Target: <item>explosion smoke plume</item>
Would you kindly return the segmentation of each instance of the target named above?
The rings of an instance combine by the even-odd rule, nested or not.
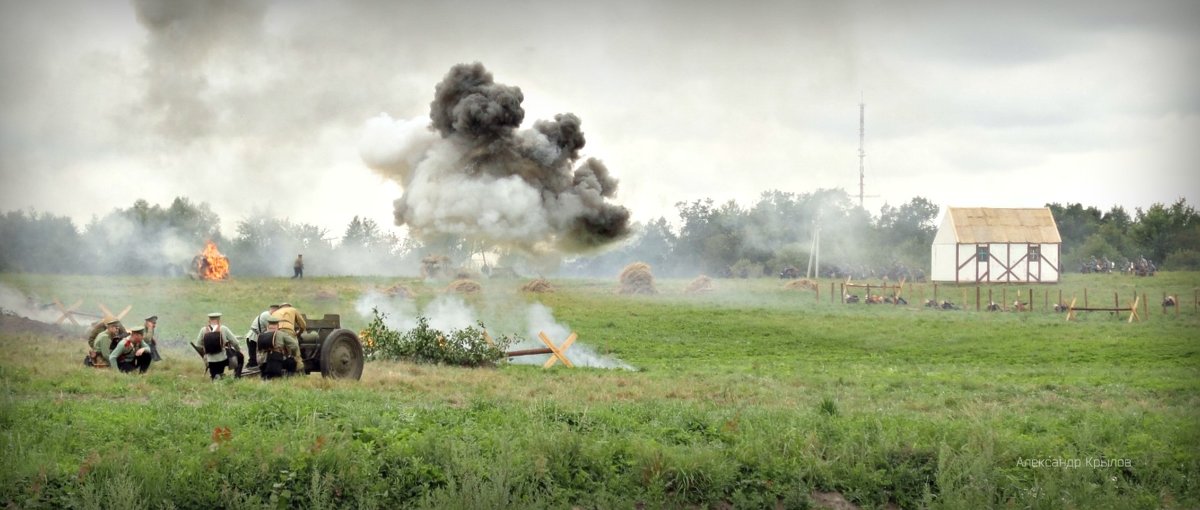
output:
[[[531,251],[559,250],[580,251],[619,239],[628,234],[630,211],[607,201],[616,195],[617,182],[599,160],[589,158],[577,164],[585,142],[580,119],[572,113],[557,114],[553,120],[537,120],[531,129],[518,129],[524,119],[523,94],[519,88],[496,83],[481,63],[455,65],[436,88],[434,101],[430,104],[430,124],[420,119],[396,120],[385,114],[369,120],[359,150],[366,165],[403,185],[403,195],[395,201],[395,224],[409,226],[412,235],[448,234]]]

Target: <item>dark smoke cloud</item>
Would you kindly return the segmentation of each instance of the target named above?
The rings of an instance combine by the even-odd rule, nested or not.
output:
[[[186,141],[209,136],[220,129],[221,106],[213,103],[216,92],[211,85],[208,73],[210,60],[237,56],[235,49],[251,46],[261,46],[261,25],[268,5],[263,1],[215,0],[165,1],[161,0],[132,0],[137,20],[151,36],[146,46],[147,66],[144,71],[145,95],[139,109],[157,133],[175,140]]]
[[[385,115],[369,121],[360,151],[366,164],[403,185],[404,195],[395,202],[396,224],[409,226],[414,235],[451,234],[534,251],[549,249],[579,251],[609,243],[628,235],[630,214],[627,208],[609,202],[616,194],[618,184],[601,161],[590,158],[577,164],[585,141],[579,117],[571,113],[557,114],[553,120],[538,120],[531,129],[519,130],[525,113],[521,105],[524,98],[519,88],[496,83],[481,63],[455,65],[437,87],[430,109],[431,125],[415,121],[395,121]]]

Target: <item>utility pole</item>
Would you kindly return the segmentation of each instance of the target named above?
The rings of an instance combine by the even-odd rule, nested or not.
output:
[[[819,278],[819,265],[820,243],[820,214],[819,212],[813,222],[813,230],[812,239],[810,245],[810,255],[808,263],[808,268],[806,274],[806,278]]]
[[[860,182],[859,202],[860,208],[864,207],[865,179],[865,170],[864,166],[865,154],[864,148],[865,128],[865,104],[863,101],[862,94],[860,91],[860,143],[859,152],[860,166],[859,170]]]

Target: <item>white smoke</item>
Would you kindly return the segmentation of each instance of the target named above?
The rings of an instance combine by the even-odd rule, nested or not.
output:
[[[438,330],[447,331],[476,325],[478,314],[474,309],[459,297],[454,295],[442,295],[429,302],[422,311],[410,300],[390,297],[375,291],[369,291],[359,298],[355,306],[357,312],[364,317],[370,317],[373,309],[385,314],[384,323],[388,328],[399,331],[406,331],[416,327],[418,316],[427,318],[431,327]],[[546,346],[538,339],[538,334],[543,332],[557,345],[561,345],[572,332],[569,327],[556,321],[550,309],[539,303],[532,303],[526,311],[524,339],[509,349],[516,350],[542,348]],[[616,358],[603,356],[584,343],[576,340],[565,352],[566,357],[577,367],[636,370],[630,365]],[[510,362],[517,364],[543,364],[550,355],[511,357]]]
[[[542,194],[516,174],[498,178],[487,174],[472,176],[460,171],[467,148],[455,140],[443,139],[428,127],[428,119],[393,119],[385,113],[367,121],[359,150],[364,162],[372,168],[388,168],[405,189],[405,196],[395,202],[397,221],[406,223],[415,232],[438,232],[503,244],[512,243],[533,246],[553,236],[550,209],[542,207]],[[548,148],[539,152],[546,158],[558,148]]]
[[[51,323],[58,319],[59,315],[53,306],[45,306],[50,303],[40,302],[36,297],[26,295],[22,292],[7,285],[0,284],[0,309],[34,320]]]
[[[377,310],[384,315],[384,325],[393,330],[406,331],[417,327],[417,317],[425,317],[432,328],[444,331],[475,326],[476,312],[459,297],[454,295],[442,295],[429,302],[422,311],[410,300],[397,297],[390,297],[376,291],[369,291],[356,300],[355,309],[363,317],[371,317],[372,310]]]
[[[367,121],[358,148],[365,165],[402,186],[404,194],[393,203],[396,225],[408,225],[410,234],[418,238],[426,234],[449,235],[535,253],[589,250],[618,240],[628,235],[629,210],[607,201],[615,197],[618,182],[598,159],[580,160],[579,150],[585,143],[578,116],[568,113],[535,122],[532,128],[519,129],[525,112],[520,106],[524,96],[518,88],[495,83],[481,64],[455,66],[437,87],[429,118],[395,119],[384,113]]]
[[[561,346],[572,332],[568,325],[559,323],[554,319],[551,309],[539,303],[532,303],[526,313],[526,340],[511,348],[515,350],[546,347],[538,338],[538,333],[543,333],[557,346]],[[600,355],[587,345],[576,341],[563,353],[575,366],[610,369],[637,370],[620,359]],[[551,355],[512,357],[511,362],[515,364],[543,364]]]

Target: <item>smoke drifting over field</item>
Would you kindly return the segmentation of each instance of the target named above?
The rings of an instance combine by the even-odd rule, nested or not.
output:
[[[524,119],[523,94],[519,88],[496,83],[481,63],[455,65],[436,88],[435,98],[430,107],[430,123],[420,119],[398,120],[384,114],[367,121],[359,155],[368,166],[403,186],[403,195],[394,202],[395,224],[409,226],[413,235],[447,234],[533,252],[553,250],[578,252],[606,244],[628,235],[630,211],[608,201],[616,195],[617,183],[602,162],[591,157],[579,163],[579,149],[586,145],[579,118],[572,113],[557,114],[553,120],[537,120],[531,129],[518,129]]]
[[[355,309],[361,316],[369,318],[373,309],[387,315],[384,321],[388,328],[399,331],[406,331],[416,327],[418,317],[425,317],[429,322],[430,327],[443,331],[475,326],[480,314],[458,296],[442,295],[429,302],[422,311],[411,301],[406,299],[400,300],[390,298],[381,293],[372,291],[364,294],[356,301]],[[538,332],[544,332],[557,344],[561,344],[571,332],[570,327],[555,320],[551,309],[539,303],[532,303],[526,309],[523,333],[518,333],[524,340],[510,347],[515,350],[522,349],[541,348],[545,346],[537,338]],[[581,341],[575,341],[565,353],[575,366],[599,368],[637,370],[619,359],[600,355]],[[542,364],[549,355],[514,357],[511,362],[517,364]],[[491,331],[501,334],[515,333],[498,328],[489,319],[485,319]]]

